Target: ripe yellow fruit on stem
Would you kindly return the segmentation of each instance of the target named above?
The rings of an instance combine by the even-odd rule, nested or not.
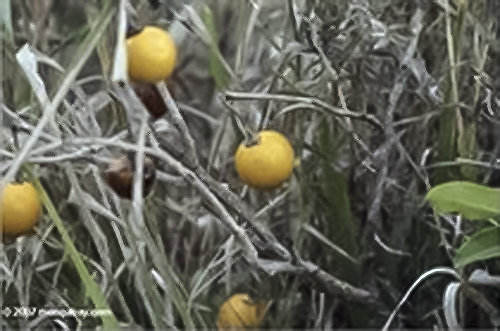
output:
[[[294,152],[292,147],[287,138],[278,132],[271,130],[265,130],[258,133],[254,144],[249,144],[246,142],[241,143],[235,154],[235,163],[236,169],[241,180],[252,187],[259,189],[271,189],[279,186],[290,177],[294,164]]]
[[[248,294],[238,293],[232,296],[220,306],[217,322],[217,326],[219,330],[227,329],[248,328],[257,328],[260,326],[269,306],[268,302],[256,302],[251,299]]]
[[[156,83],[165,79],[172,73],[175,65],[177,54],[176,46],[172,37],[169,33],[159,27],[151,26],[146,26],[138,33],[133,35],[127,39],[128,66],[129,76],[133,80],[150,83]]]
[[[41,213],[41,203],[38,193],[32,184],[26,182],[21,184],[15,183],[10,183],[5,186],[2,193],[0,190],[1,197],[0,214],[2,218],[1,223],[2,223],[1,232],[6,235],[20,235],[31,231],[39,220]]]

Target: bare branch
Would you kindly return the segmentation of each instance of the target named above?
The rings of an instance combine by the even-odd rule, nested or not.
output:
[[[382,131],[383,127],[379,120],[374,116],[370,114],[354,112],[349,110],[345,110],[341,108],[333,106],[321,100],[316,98],[282,94],[253,93],[230,91],[226,91],[225,96],[227,100],[257,100],[268,101],[270,100],[286,102],[301,103],[309,104],[320,108],[336,116],[342,116],[362,120],[371,124]]]

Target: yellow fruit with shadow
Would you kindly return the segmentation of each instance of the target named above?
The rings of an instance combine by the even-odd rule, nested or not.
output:
[[[129,77],[133,80],[140,82],[151,83],[156,83],[166,79],[173,71],[176,63],[177,53],[177,48],[171,35],[166,31],[158,27],[152,26],[146,26],[139,32],[127,38],[127,45],[128,67]]]
[[[263,301],[259,301],[259,302],[252,300],[248,294],[238,293],[232,296],[222,304],[219,310],[217,321],[217,328],[220,330],[230,330],[246,328],[258,328],[261,324],[269,307],[269,302]]]
[[[239,145],[234,157],[236,170],[241,180],[253,188],[267,190],[278,187],[289,178],[293,170],[295,161],[293,148],[287,138],[280,133],[272,130],[265,130],[256,134],[254,141],[249,143],[245,141]]]
[[[17,183],[10,183],[4,186],[3,193],[0,186],[0,190],[1,197],[0,201],[1,231],[2,235],[15,236],[31,232],[41,216],[41,204],[38,192],[32,184],[25,182],[21,184]]]

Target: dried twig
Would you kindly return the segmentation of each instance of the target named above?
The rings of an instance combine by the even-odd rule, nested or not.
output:
[[[354,112],[349,110],[345,110],[341,108],[333,106],[317,98],[299,96],[282,94],[253,93],[229,91],[226,91],[225,96],[227,100],[270,100],[286,102],[303,103],[313,105],[318,107],[336,116],[342,116],[365,121],[382,130],[383,127],[379,120],[374,116],[370,114]]]
[[[184,141],[187,146],[187,162],[195,168],[199,166],[199,161],[198,157],[196,153],[195,143],[193,138],[190,133],[188,128],[179,110],[177,105],[170,94],[164,82],[159,82],[156,86],[166,105],[168,110],[167,114],[168,118],[172,123],[180,132]]]
[[[240,242],[245,252],[249,263],[260,268],[258,261],[258,253],[252,241],[246,233],[244,229],[238,225],[236,221],[226,208],[212,192],[208,186],[199,178],[197,174],[170,155],[169,153],[161,149],[158,143],[153,140],[153,147],[144,147],[144,153],[158,158],[165,162],[195,187],[198,191],[215,209],[221,218],[221,220],[231,231]],[[312,262],[306,261],[300,261],[297,266],[306,268],[310,277],[327,291],[333,294],[340,294],[349,299],[369,303],[368,297],[373,299],[374,295],[365,290],[357,288],[345,282],[338,279],[322,270]],[[126,142],[103,138],[75,138],[65,142],[75,146],[98,145],[117,147],[125,151],[133,152],[137,152],[137,146]],[[292,255],[285,248],[277,243],[268,242],[266,248],[270,249],[275,252],[280,256],[284,254]],[[236,201],[233,196],[232,201]]]

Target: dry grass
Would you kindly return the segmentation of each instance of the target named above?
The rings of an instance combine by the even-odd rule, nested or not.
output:
[[[34,235],[3,241],[0,264],[3,307],[111,309],[105,318],[46,317],[39,314],[25,319],[11,316],[0,320],[2,327],[62,329],[126,326],[148,328],[214,328],[218,307],[231,293],[243,291],[273,302],[262,326],[272,328],[381,328],[391,315],[390,327],[489,327],[500,324],[498,278],[492,278],[493,291],[468,276],[485,268],[491,275],[500,274],[498,259],[459,270],[452,269],[451,257],[469,233],[483,224],[465,222],[459,217],[439,217],[421,200],[432,185],[451,179],[465,179],[499,187],[500,117],[497,22],[500,9],[495,0],[391,1],[387,0],[287,1],[161,1],[155,10],[147,0],[122,1],[4,0],[0,2],[0,173],[5,181],[32,179],[43,193],[45,213]],[[156,85],[169,111],[161,120],[151,120],[126,78],[123,42],[127,24],[156,24],[170,29],[181,53],[177,68],[170,80]],[[272,127],[289,137],[300,160],[290,181],[276,191],[260,192],[243,186],[235,174],[232,156],[245,131]],[[110,160],[127,152],[137,164],[132,200],[120,199],[103,181],[103,171]],[[144,154],[154,159],[158,177],[151,194],[146,195],[141,186]],[[455,282],[469,283],[470,290],[456,291]],[[399,302],[401,310],[390,314]]]

